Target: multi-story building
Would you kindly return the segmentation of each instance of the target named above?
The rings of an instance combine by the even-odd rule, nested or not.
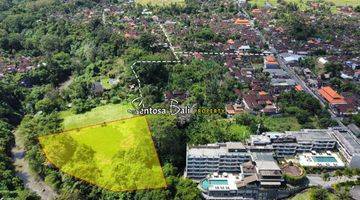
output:
[[[254,162],[255,164],[256,162],[256,171],[258,175],[260,182],[261,186],[266,187],[280,186],[283,180],[281,170],[271,153],[252,153],[252,158]]]
[[[352,133],[348,130],[344,130],[343,128],[333,128],[332,135],[337,139],[338,143],[338,148],[349,165],[351,167],[356,168],[360,168],[360,140]]]
[[[211,173],[217,172],[240,173],[240,164],[251,160],[251,156],[243,144],[239,142],[228,142],[226,143],[219,143],[203,145],[195,146],[188,146],[187,149],[186,163],[185,176],[186,176],[195,180],[200,180],[204,178]]]
[[[336,139],[331,136],[331,130],[327,129],[303,129],[300,131],[288,131],[284,133],[286,134],[290,134],[294,136],[298,145],[297,149],[297,153],[298,152],[323,151],[332,150],[336,147],[337,141]]]
[[[319,155],[330,155],[329,151],[338,149],[339,151],[347,161],[350,167],[360,167],[360,141],[350,131],[339,128],[331,128],[327,129],[305,129],[298,131],[287,131],[283,133],[277,132],[266,132],[261,135],[252,135],[249,140],[246,146],[239,142],[218,143],[195,146],[188,146],[187,149],[185,176],[199,182],[199,186],[205,199],[213,200],[222,199],[274,199],[287,197],[289,191],[282,191],[281,187],[283,180],[281,171],[274,157],[280,157],[293,156],[298,153],[311,152],[311,156],[318,152],[326,152]]]
[[[232,200],[257,199],[277,199],[279,187],[283,181],[281,170],[271,153],[252,153],[253,161],[248,162],[241,164],[241,171],[238,173],[214,173],[209,175],[199,183],[199,187],[201,190],[205,199],[213,200],[222,199]]]
[[[250,146],[248,147],[252,152],[252,149],[262,152],[261,149],[267,147],[271,146],[276,157],[280,157],[293,156],[298,153],[308,152],[315,151],[321,152],[325,151],[332,150],[336,147],[337,141],[331,134],[332,130],[328,129],[304,129],[299,131],[286,131],[285,133],[275,132],[266,132],[261,135],[257,135],[251,136],[249,143]]]
[[[274,151],[275,155],[278,157],[283,157],[292,156],[296,154],[297,152],[298,144],[296,143],[274,143],[272,144]]]

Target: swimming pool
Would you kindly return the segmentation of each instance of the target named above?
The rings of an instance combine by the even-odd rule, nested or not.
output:
[[[213,185],[228,185],[228,181],[224,179],[220,179],[210,180],[207,179],[201,182],[203,183],[201,185],[204,190],[208,190],[209,187]]]
[[[314,156],[312,157],[315,162],[322,163],[336,163],[337,161],[335,157],[331,156]]]

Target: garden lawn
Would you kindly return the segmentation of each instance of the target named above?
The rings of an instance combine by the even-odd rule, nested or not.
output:
[[[272,5],[276,5],[277,4],[277,0],[251,0],[249,1],[251,4],[255,4],[261,7],[265,5],[266,2],[268,2]]]
[[[301,129],[301,125],[300,125],[295,117],[264,117],[264,125],[270,129],[270,131],[276,131],[280,132],[287,131],[296,131]]]
[[[79,129],[51,135],[41,136],[39,140],[48,161],[58,168],[63,172],[90,183],[112,191],[126,191],[144,189],[163,188],[167,186],[163,174],[151,136],[146,118],[142,116]]]
[[[85,113],[79,114],[75,114],[70,111],[71,110],[60,112],[60,116],[63,120],[63,129],[66,130],[74,129],[88,126],[98,124],[105,122],[113,121],[131,117],[134,116],[128,112],[128,109],[132,109],[131,104],[107,104],[109,105],[100,106],[93,109],[92,110]]]

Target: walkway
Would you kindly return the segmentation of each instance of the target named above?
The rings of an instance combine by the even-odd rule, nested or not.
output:
[[[324,181],[320,175],[312,174],[308,175],[307,174],[307,178],[309,179],[309,186],[321,186],[325,188],[329,188],[330,187],[334,184],[350,181],[356,181],[358,177],[359,176],[354,176],[350,178],[346,176],[336,177],[330,177],[330,180],[328,181]]]

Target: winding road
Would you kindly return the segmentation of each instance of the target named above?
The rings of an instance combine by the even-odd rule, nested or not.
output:
[[[48,200],[55,199],[57,195],[57,193],[35,174],[31,172],[28,161],[25,158],[25,152],[24,143],[18,131],[14,131],[15,142],[15,146],[11,149],[12,154],[12,158],[16,171],[16,175],[24,182],[24,186],[28,189],[34,192],[42,198],[40,199]]]

